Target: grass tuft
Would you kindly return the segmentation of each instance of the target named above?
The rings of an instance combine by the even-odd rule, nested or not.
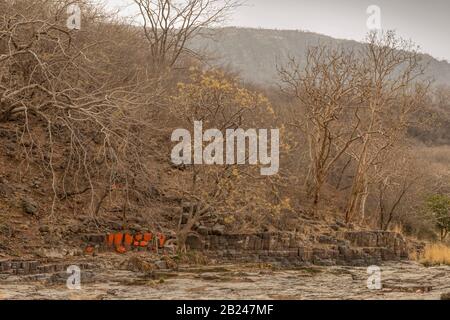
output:
[[[427,266],[446,265],[450,265],[450,247],[443,244],[431,244],[426,246],[424,251],[420,258],[420,262]]]

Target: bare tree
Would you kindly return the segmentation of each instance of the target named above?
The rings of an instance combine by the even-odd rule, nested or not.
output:
[[[377,191],[376,196],[378,199],[378,225],[381,230],[387,230],[395,219],[399,218],[403,203],[408,200],[409,192],[418,195],[413,188],[420,182],[423,174],[414,168],[414,164],[409,157],[405,150],[399,150],[390,155],[391,159],[387,159],[375,167],[374,177],[371,179],[375,185]]]
[[[361,122],[358,115],[361,96],[359,89],[359,71],[356,66],[354,52],[347,52],[343,49],[335,49],[322,46],[309,49],[306,56],[306,66],[302,68],[293,58],[290,64],[280,70],[282,80],[288,90],[300,103],[296,121],[290,124],[301,130],[307,137],[310,162],[310,166],[306,181],[309,186],[309,194],[312,198],[315,209],[319,202],[321,190],[334,166],[346,153],[349,147],[361,137],[358,131]]]
[[[259,166],[230,164],[202,165],[190,164],[179,167],[177,172],[178,178],[177,185],[171,187],[171,191],[187,201],[189,209],[185,223],[181,224],[182,217],[179,217],[180,221],[177,234],[179,250],[184,250],[187,236],[194,232],[194,227],[206,217],[212,214],[222,218],[227,217],[236,221],[241,221],[243,230],[251,220],[253,228],[257,226],[257,219],[274,209],[273,203],[280,204],[278,199],[273,199],[272,181],[277,181],[276,177],[267,178],[259,176]],[[190,81],[179,85],[179,91],[173,98],[172,113],[180,128],[193,128],[195,121],[203,121],[203,130],[218,129],[225,138],[227,129],[239,129],[248,126],[253,127],[253,121],[259,118],[255,114],[264,114],[266,110],[267,100],[257,93],[240,87],[237,80],[216,70],[203,72],[193,71]],[[246,159],[251,156],[248,150],[245,155]]]
[[[197,55],[187,47],[188,41],[206,29],[222,22],[229,12],[239,4],[236,0],[189,0],[185,1],[163,0],[133,0],[139,8],[140,16],[143,21],[143,29],[150,48],[151,57],[155,70],[165,70],[174,66],[182,54]]]
[[[346,211],[346,220],[350,221],[359,211],[361,221],[365,216],[365,206],[369,191],[369,178],[370,172],[385,153],[391,152],[392,148],[404,139],[406,131],[411,122],[411,118],[421,107],[428,88],[428,84],[421,84],[419,81],[424,72],[424,67],[421,63],[420,56],[415,46],[410,42],[400,39],[392,31],[380,35],[376,33],[369,34],[368,42],[360,53],[361,59],[358,63],[362,70],[361,74],[365,76],[360,80],[361,90],[365,92],[364,111],[360,116],[364,125],[360,129],[361,143],[348,151],[356,160],[356,166],[350,195]]]
[[[43,172],[50,174],[54,196],[51,213],[55,211],[56,202],[91,191],[91,213],[93,217],[100,209],[103,201],[116,184],[127,185],[126,179],[140,167],[141,140],[137,128],[145,128],[143,111],[154,96],[150,79],[142,80],[138,70],[129,66],[123,69],[113,66],[112,59],[125,60],[127,56],[112,50],[114,41],[128,41],[126,37],[121,38],[120,26],[116,25],[118,37],[100,38],[96,32],[86,33],[68,30],[66,26],[66,9],[71,1],[54,1],[34,0],[30,1],[7,1],[1,3],[3,9],[0,16],[0,123],[12,124],[18,133],[18,142],[23,146],[20,158],[27,166],[33,163],[40,165]],[[103,26],[105,21],[98,17],[97,12],[86,4],[83,12],[84,26],[88,31],[91,25]]]

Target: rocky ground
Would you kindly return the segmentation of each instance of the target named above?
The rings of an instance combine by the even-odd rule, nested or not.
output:
[[[450,266],[442,266],[426,268],[415,262],[402,262],[388,263],[381,266],[383,288],[379,290],[368,290],[367,285],[368,276],[366,267],[346,267],[342,266],[322,267],[300,267],[294,270],[279,269],[269,264],[232,264],[189,267],[180,265],[177,270],[145,269],[145,263],[133,267],[129,260],[121,261],[103,257],[101,265],[92,268],[83,260],[86,269],[82,271],[81,290],[69,290],[66,285],[67,275],[65,271],[48,274],[19,275],[7,274],[0,274],[0,299],[93,299],[97,300],[126,299],[440,299],[442,295],[450,292]]]

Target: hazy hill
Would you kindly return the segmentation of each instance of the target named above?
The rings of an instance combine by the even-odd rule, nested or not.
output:
[[[275,84],[278,79],[276,66],[286,63],[289,56],[303,57],[308,46],[329,43],[333,45],[341,45],[345,47],[358,46],[362,44],[355,41],[336,39],[315,33],[290,30],[275,30],[240,28],[231,27],[221,29],[215,32],[213,36],[197,38],[191,44],[191,48],[204,50],[213,57],[212,63],[217,65],[230,67],[234,71],[239,72],[244,80],[265,85]],[[428,55],[424,55],[424,62],[429,62],[427,77],[431,77],[439,84],[450,84],[450,64],[445,61],[439,61]]]

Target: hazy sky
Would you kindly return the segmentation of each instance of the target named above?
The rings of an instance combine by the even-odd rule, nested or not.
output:
[[[366,22],[369,16],[366,12],[369,5],[378,5],[381,10],[381,23],[383,29],[395,29],[401,36],[412,40],[422,47],[423,52],[431,54],[437,58],[450,60],[450,0],[246,0],[244,6],[237,9],[230,18],[228,25],[251,27],[306,30],[324,34],[339,38],[362,40],[367,32]],[[105,2],[114,6],[125,3],[131,0],[106,0]],[[132,12],[129,8],[127,13]]]

